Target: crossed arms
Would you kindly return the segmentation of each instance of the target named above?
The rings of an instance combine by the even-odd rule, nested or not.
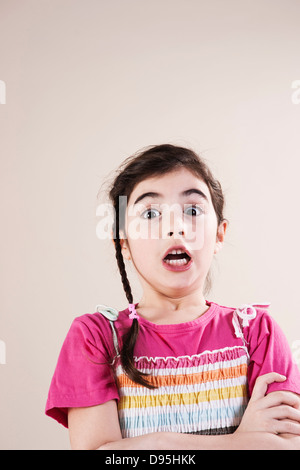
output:
[[[70,408],[68,414],[68,424],[72,449],[127,450],[154,449],[163,450],[187,450],[191,449],[214,450],[251,450],[262,449],[287,450],[291,449],[300,450],[300,395],[286,391],[277,391],[266,394],[268,385],[274,382],[282,382],[287,378],[277,373],[273,372],[258,377],[255,384],[252,395],[240,424],[236,431],[232,434],[212,436],[193,435],[169,432],[162,432],[147,434],[138,437],[122,439],[118,418],[117,405],[114,399],[103,404],[95,406],[82,408]]]

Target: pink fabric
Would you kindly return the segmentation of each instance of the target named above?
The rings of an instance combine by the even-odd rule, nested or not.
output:
[[[266,314],[259,314],[249,327],[244,329],[245,338],[249,344],[248,348],[251,360],[249,366],[248,371],[249,393],[252,394],[256,378],[261,375],[271,372],[277,372],[286,376],[287,380],[283,382],[270,384],[268,388],[268,393],[277,390],[285,390],[294,392],[300,394],[300,374],[298,366],[293,360],[290,348],[287,340],[280,327],[270,315]]]
[[[67,427],[67,412],[69,407],[94,406],[119,397],[110,366],[106,363],[113,351],[107,343],[106,338],[110,338],[111,332],[109,323],[103,319],[101,315],[96,313],[95,315],[84,315],[74,320],[63,344],[51,384],[46,407],[46,414],[55,419],[60,423]]]
[[[175,358],[199,354],[205,351],[216,351],[226,348],[242,347],[248,350],[249,356],[248,375],[249,395],[251,395],[256,378],[260,375],[273,371],[288,376],[284,383],[275,383],[269,386],[268,391],[287,390],[300,394],[300,372],[292,357],[288,343],[280,328],[264,308],[256,308],[256,318],[249,320],[249,326],[242,328],[245,339],[236,337],[232,321],[235,308],[221,306],[213,302],[207,302],[209,308],[203,315],[193,321],[171,325],[156,325],[139,316],[140,331],[135,350],[135,357],[162,358],[170,357]],[[63,344],[52,380],[46,406],[46,414],[67,427],[67,411],[69,407],[84,407],[98,405],[113,399],[119,400],[119,393],[109,363],[115,355],[110,323],[99,313],[81,315],[74,320]],[[114,322],[118,335],[120,348],[122,347],[121,336],[131,325],[132,321],[129,317],[129,308],[119,313],[118,320]]]

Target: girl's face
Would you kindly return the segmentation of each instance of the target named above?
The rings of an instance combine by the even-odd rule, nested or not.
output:
[[[181,297],[199,289],[203,292],[204,283],[212,261],[213,256],[222,246],[226,228],[226,221],[222,222],[219,227],[207,185],[199,178],[186,169],[177,169],[164,175],[149,178],[136,185],[127,202],[125,231],[126,239],[121,241],[123,258],[132,261],[144,290],[151,289],[164,295]],[[167,252],[178,246],[182,246],[182,252],[187,251],[189,255],[170,253],[165,260]],[[121,238],[125,233],[121,232]]]

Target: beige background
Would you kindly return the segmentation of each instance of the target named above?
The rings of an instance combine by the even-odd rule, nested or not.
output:
[[[6,104],[0,104],[1,183],[0,188],[1,232],[0,297],[0,338],[6,345],[6,365],[0,365],[0,447],[4,449],[69,449],[67,430],[43,415],[49,385],[63,340],[74,317],[93,310],[98,302],[124,309],[127,303],[122,289],[111,243],[96,238],[96,197],[100,187],[127,156],[144,146],[166,142],[190,146],[202,153],[222,183],[227,200],[226,216],[230,221],[227,243],[214,264],[214,286],[208,298],[224,305],[235,306],[245,303],[270,301],[272,314],[282,327],[292,347],[300,338],[300,322],[298,302],[299,266],[299,143],[300,105],[292,102],[292,83],[299,78],[300,4],[298,0],[35,0],[0,0],[0,79],[6,83]],[[133,271],[129,269],[135,300],[139,300],[140,290]]]

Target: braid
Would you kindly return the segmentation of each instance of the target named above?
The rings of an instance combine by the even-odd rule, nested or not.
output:
[[[119,209],[117,205],[116,216],[116,234],[115,247],[116,253],[115,253],[118,266],[120,273],[123,286],[127,299],[129,303],[133,303],[133,298],[131,288],[128,279],[125,267],[125,265],[123,257],[121,250],[122,250],[120,242],[119,229]]]
[[[123,346],[120,355],[122,366],[125,372],[130,379],[139,384],[152,389],[157,387],[150,385],[148,381],[144,379],[145,374],[144,374],[137,369],[134,364],[133,353],[139,330],[139,324],[137,319],[133,319],[132,324],[127,334],[123,338]],[[133,303],[133,298],[131,289],[127,275],[123,256],[121,251],[122,249],[120,242],[119,227],[119,211],[117,205],[116,216],[116,228],[115,251],[116,258],[124,290],[129,303]]]

